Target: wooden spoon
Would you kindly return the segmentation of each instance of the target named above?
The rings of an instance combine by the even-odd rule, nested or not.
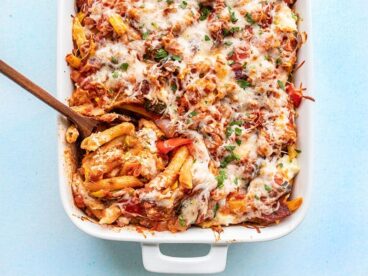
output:
[[[46,91],[37,85],[20,73],[4,62],[5,61],[0,60],[0,72],[28,91],[32,94],[57,111],[66,117],[75,124],[78,129],[83,137],[91,135],[92,131],[97,128],[100,123],[96,120],[83,116],[74,111],[69,107],[62,103]]]

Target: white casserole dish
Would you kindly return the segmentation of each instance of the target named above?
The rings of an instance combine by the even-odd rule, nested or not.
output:
[[[70,161],[65,159],[66,152],[71,151],[64,139],[67,122],[63,117],[58,117],[59,179],[61,199],[66,212],[74,224],[83,231],[93,236],[104,239],[122,241],[133,241],[142,243],[142,254],[144,266],[148,271],[170,273],[211,273],[220,272],[225,270],[228,245],[232,243],[265,241],[279,238],[289,233],[299,225],[305,216],[310,200],[310,194],[313,170],[312,165],[313,156],[312,133],[312,103],[305,102],[299,109],[298,128],[299,146],[303,151],[299,159],[301,170],[296,180],[293,195],[304,199],[302,206],[293,214],[285,219],[279,224],[262,229],[260,233],[241,226],[235,226],[225,227],[222,233],[218,234],[209,229],[192,228],[183,233],[153,232],[138,233],[134,228],[125,228],[121,229],[110,227],[103,227],[87,219],[82,218],[86,216],[74,205],[70,183],[70,175],[72,168]],[[74,89],[69,75],[70,71],[65,61],[65,56],[72,51],[71,26],[71,15],[75,14],[74,1],[59,1],[58,9],[57,94],[59,99],[65,102]],[[307,42],[299,52],[299,62],[306,59],[306,64],[296,73],[296,85],[302,82],[309,92],[313,91],[312,76],[312,52],[310,10],[310,0],[299,0],[296,5],[296,9],[303,19],[300,24],[300,30],[307,32],[309,36]],[[160,254],[159,243],[204,243],[213,245],[207,256],[191,258],[183,258],[171,257]]]

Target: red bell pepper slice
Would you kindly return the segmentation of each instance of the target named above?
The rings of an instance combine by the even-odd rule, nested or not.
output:
[[[300,106],[303,96],[303,95],[300,88],[300,90],[296,89],[295,88],[293,84],[288,84],[286,88],[286,91],[289,95],[293,103],[296,108]]]
[[[159,153],[166,154],[175,149],[179,147],[184,145],[191,144],[192,142],[192,140],[187,138],[173,138],[163,141],[158,141],[156,144]]]

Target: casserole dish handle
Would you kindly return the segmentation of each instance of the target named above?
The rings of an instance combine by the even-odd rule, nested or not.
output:
[[[227,256],[228,245],[224,244],[212,244],[209,253],[205,256],[189,258],[185,257],[173,257],[162,254],[160,250],[159,244],[154,244],[142,243],[142,255],[144,267],[149,271],[164,273],[214,273],[221,272],[225,269]]]

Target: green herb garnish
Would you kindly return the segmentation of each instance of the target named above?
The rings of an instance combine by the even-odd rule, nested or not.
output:
[[[240,128],[235,128],[235,132],[236,136],[240,136],[242,133],[242,129]]]
[[[119,75],[118,71],[115,71],[112,73],[112,77],[115,79],[119,77]]]
[[[174,55],[171,57],[174,61],[179,61],[179,63],[182,59],[180,56]]]
[[[230,16],[230,20],[232,23],[236,23],[238,20],[235,15],[235,12],[233,11],[232,10],[229,6],[228,9]]]
[[[237,146],[231,145],[227,145],[223,147],[228,151],[232,152],[236,147]]]
[[[238,120],[239,121],[234,121],[230,122],[230,126],[234,126],[235,125],[240,126],[244,123],[242,121]]]
[[[159,61],[160,60],[164,59],[168,57],[168,53],[165,49],[161,48],[157,50],[155,57],[155,59]]]
[[[123,63],[120,65],[120,69],[123,71],[127,71],[127,70],[129,66],[129,64],[127,63]]]
[[[250,13],[246,13],[245,18],[248,23],[253,24],[255,23],[254,19],[253,19],[251,14]]]
[[[191,113],[190,111],[189,117],[191,118],[199,114],[198,113],[197,111],[192,111]]]
[[[238,85],[243,89],[248,88],[246,87],[250,87],[251,84],[249,84],[251,83],[243,79],[238,79],[240,80],[237,80]]]
[[[285,85],[282,81],[278,80],[277,83],[280,89],[281,88],[283,90],[285,90]]]
[[[211,12],[209,8],[207,7],[202,7],[200,10],[200,18],[198,18],[202,21],[206,20],[210,13]]]
[[[147,31],[142,34],[142,39],[145,40],[147,39],[149,35],[149,31]]]
[[[177,89],[177,87],[176,83],[174,83],[171,85],[171,89],[174,93]]]
[[[236,154],[233,152],[232,151],[229,155],[225,156],[225,157],[220,163],[220,167],[223,168],[227,167],[227,165],[234,161],[236,161],[240,160],[240,157]]]
[[[187,6],[187,2],[186,1],[182,1],[180,5],[180,8],[185,9]]]
[[[227,126],[225,133],[227,138],[229,138],[232,134],[234,131],[230,126],[228,128]]]
[[[178,218],[179,224],[181,227],[186,227],[186,225],[187,227],[186,222],[182,215],[181,214]]]
[[[226,171],[222,169],[219,171],[219,175],[217,177],[216,175],[217,184],[217,188],[221,188],[224,187],[224,182],[227,177]]]
[[[219,205],[220,204],[216,203],[213,210],[214,214],[215,217],[219,208]]]
[[[118,64],[119,62],[117,58],[113,56],[111,58],[111,62],[114,64]]]
[[[265,190],[268,192],[269,192],[273,189],[268,185],[264,185]]]
[[[210,41],[211,40],[209,36],[207,35],[205,35],[204,38],[205,41]]]

